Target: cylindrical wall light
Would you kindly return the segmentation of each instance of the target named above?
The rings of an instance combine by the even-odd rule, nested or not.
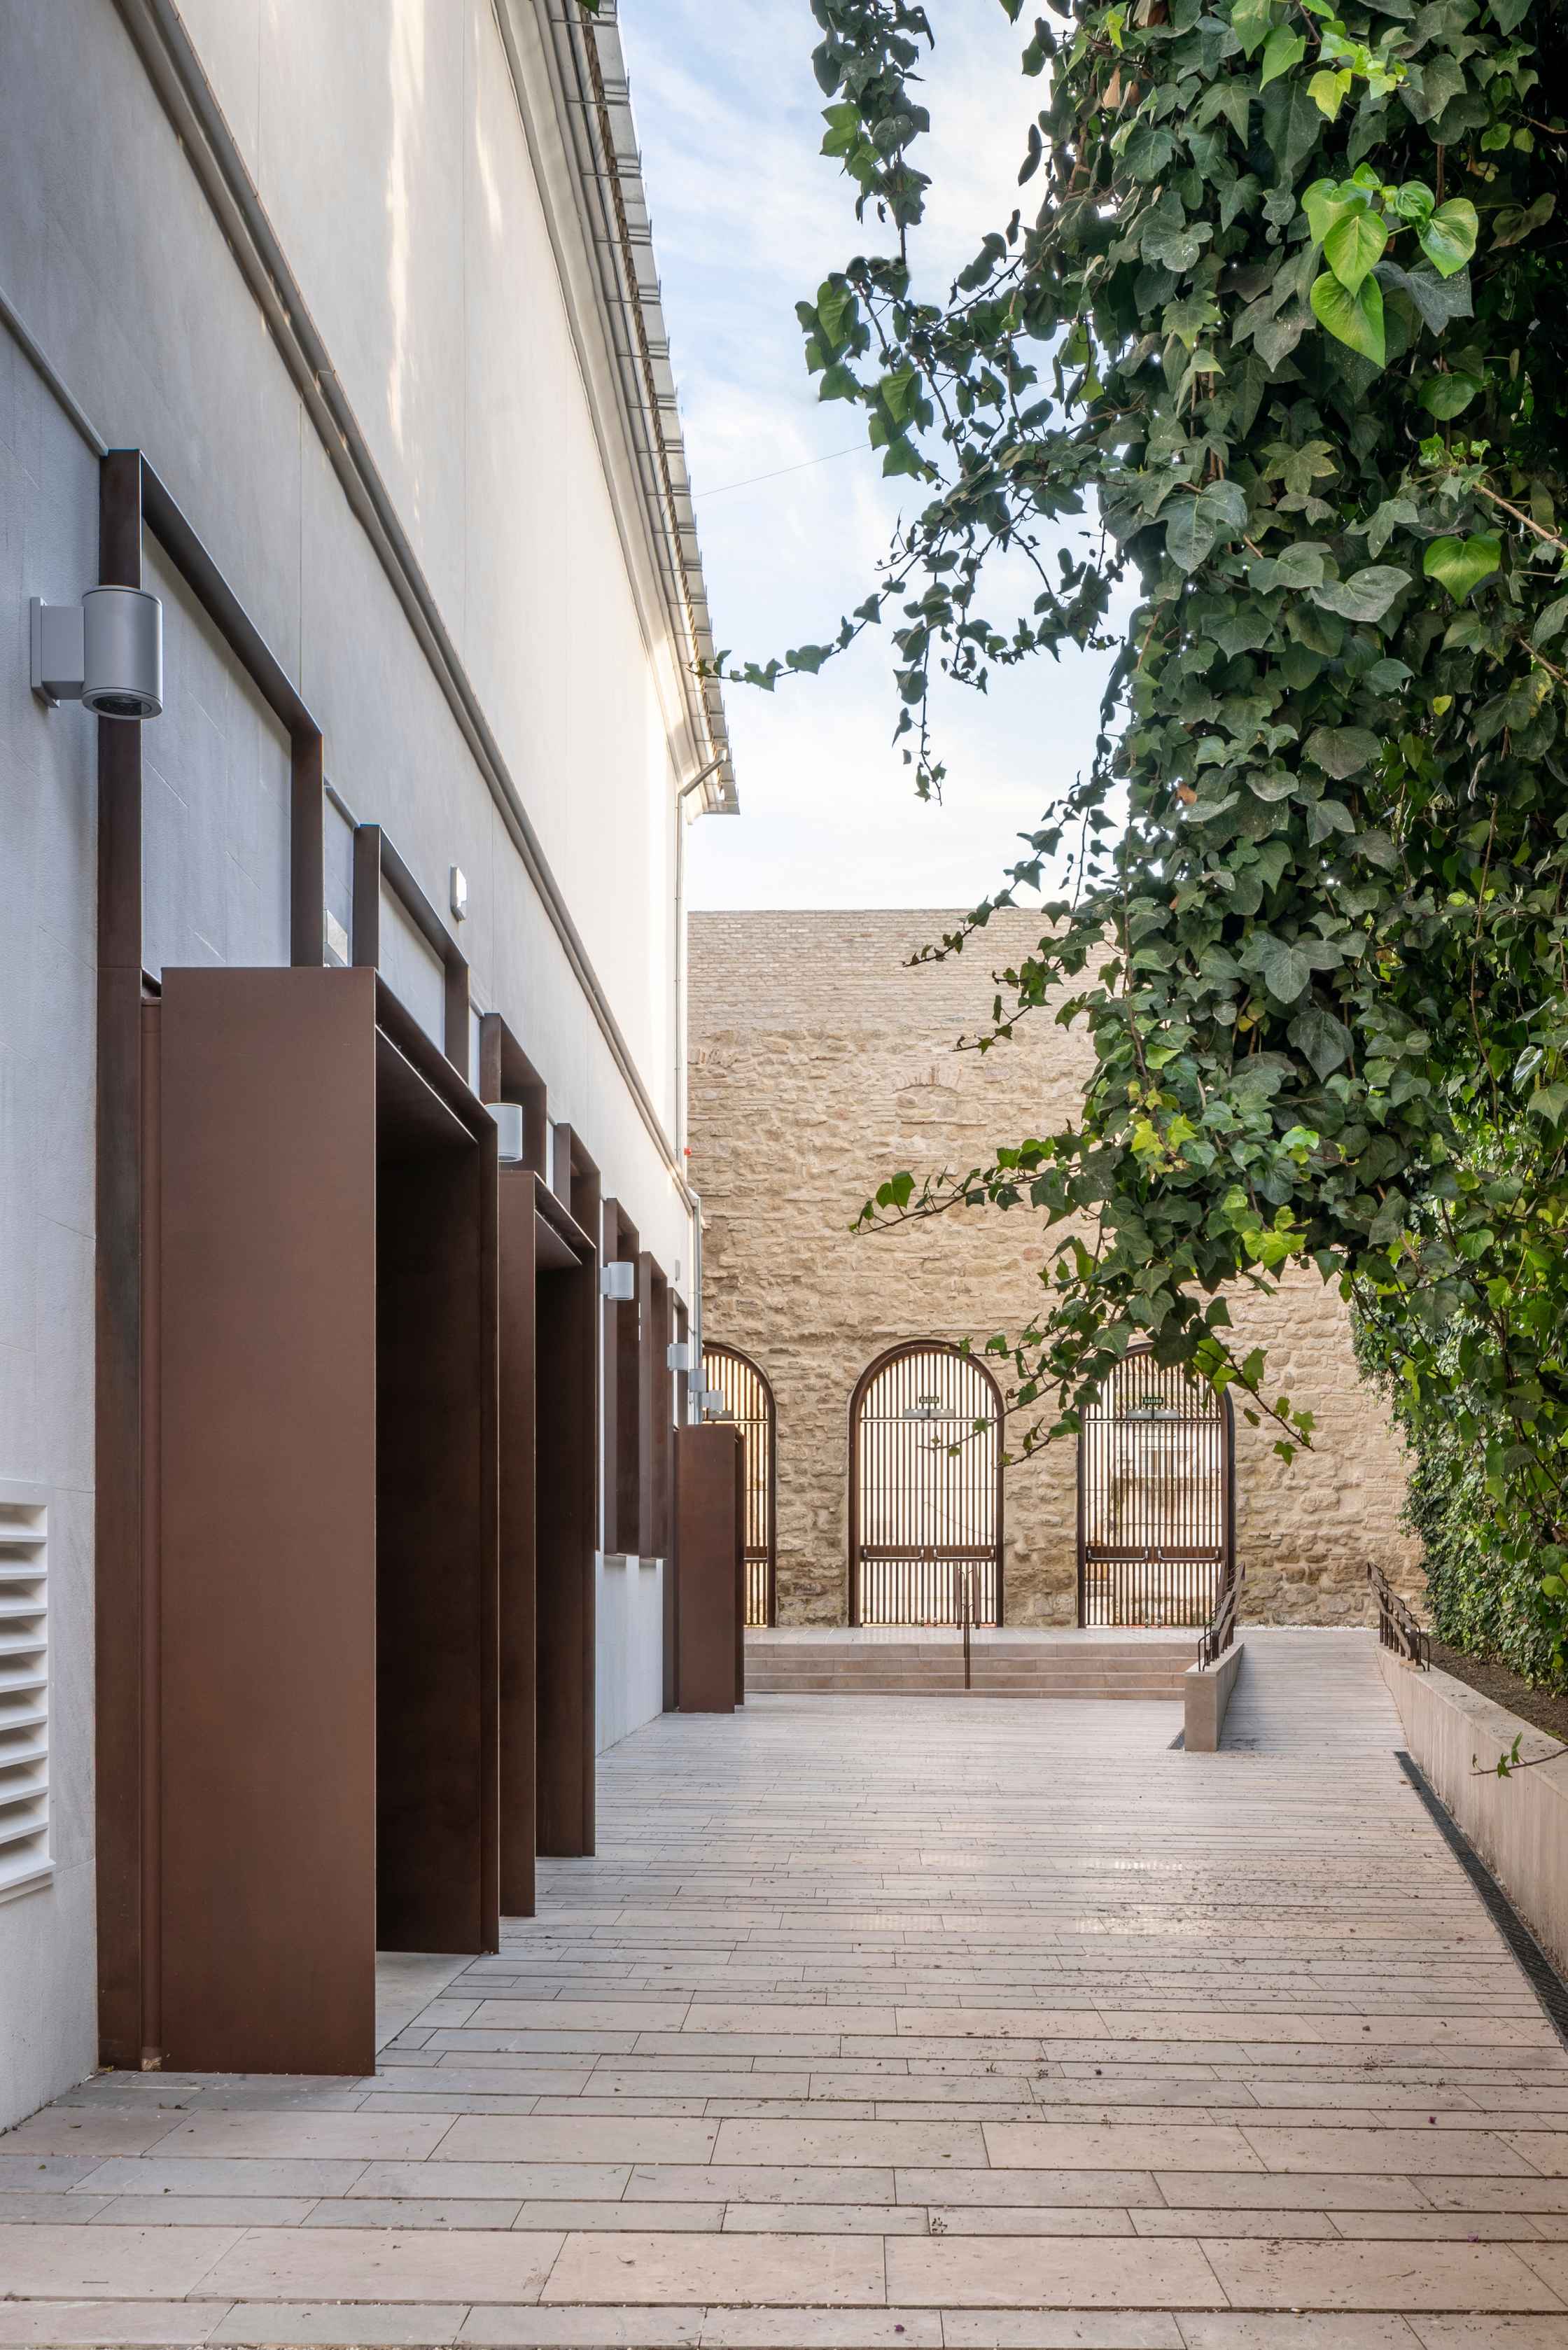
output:
[[[32,688],[52,704],[77,699],[95,713],[112,719],[140,722],[158,717],[162,710],[162,609],[158,598],[146,591],[110,584],[88,590],[79,606],[51,606],[36,598],[30,601],[30,669]]]
[[[629,1260],[618,1260],[605,1265],[601,1270],[600,1281],[601,1294],[607,1302],[632,1303],[636,1295],[636,1265]]]
[[[524,1112],[522,1104],[500,1100],[488,1106],[498,1132],[498,1157],[502,1165],[518,1165],[524,1159]]]

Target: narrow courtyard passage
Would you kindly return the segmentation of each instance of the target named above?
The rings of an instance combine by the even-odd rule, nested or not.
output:
[[[502,1955],[465,1965],[421,2006],[419,1967],[397,1985],[405,2014],[373,2083],[104,2075],[0,2139],[0,2341],[610,2345],[904,2350],[1568,2350],[1568,2061],[1528,1984],[1394,1758],[1400,1733],[1366,1633],[1253,1633],[1220,1753],[1173,1751],[1180,1709],[1169,1703],[765,1697],[733,1719],[665,1717],[603,1758],[598,1858],[544,1868],[539,1921],[509,1925]]]

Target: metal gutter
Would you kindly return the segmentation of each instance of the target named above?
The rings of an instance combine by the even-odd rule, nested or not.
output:
[[[715,779],[704,795],[703,813],[736,813],[738,803],[720,686],[712,676],[698,677],[699,663],[712,664],[715,654],[659,285],[653,260],[651,224],[617,16],[618,0],[603,0],[591,21],[575,0],[531,0],[560,82],[557,109],[568,138],[586,213],[584,225],[598,276],[601,301],[616,327],[614,352],[629,441],[637,459],[645,506],[654,525],[662,593],[678,644],[694,742],[706,745],[706,769]],[[516,78],[519,62],[498,0],[496,13]]]
[[[596,973],[498,743],[494,738],[366,439],[173,0],[115,0],[119,12],[281,355],[352,510],[364,527],[489,790],[652,1140],[685,1195],[684,1172]],[[19,337],[80,428],[83,414],[19,321]]]

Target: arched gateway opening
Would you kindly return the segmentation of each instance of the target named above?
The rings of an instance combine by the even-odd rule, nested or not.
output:
[[[962,1622],[966,1593],[972,1623],[994,1627],[1002,1621],[1001,1395],[986,1367],[950,1343],[917,1340],[893,1348],[867,1367],[856,1386],[850,1409],[849,1615],[853,1625],[953,1626]]]
[[[1180,1367],[1158,1365],[1146,1343],[1130,1348],[1085,1409],[1078,1441],[1078,1618],[1080,1625],[1200,1628],[1208,1622],[1234,1546],[1234,1444],[1231,1403]]]
[[[763,1628],[776,1624],[776,1409],[772,1388],[762,1368],[738,1349],[710,1341],[703,1346],[702,1363],[705,1386],[722,1395],[725,1413],[740,1427],[743,1441],[745,1490],[745,1623],[748,1627]]]

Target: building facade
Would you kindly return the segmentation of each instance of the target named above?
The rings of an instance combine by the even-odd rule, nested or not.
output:
[[[1088,1063],[1087,1038],[1041,1015],[1020,1024],[1013,1041],[982,1055],[954,1051],[959,1037],[985,1033],[1000,970],[1032,945],[1038,926],[1027,911],[1003,912],[955,959],[910,970],[908,957],[956,925],[955,911],[701,913],[691,918],[691,1179],[704,1203],[704,1336],[739,1350],[772,1388],[777,1622],[841,1624],[851,1617],[852,1424],[860,1410],[862,1458],[879,1441],[876,1384],[887,1394],[886,1428],[935,1408],[950,1374],[935,1360],[904,1381],[872,1367],[912,1341],[954,1345],[1025,1327],[1038,1302],[1044,1232],[1028,1211],[963,1210],[892,1232],[855,1235],[850,1228],[875,1186],[894,1170],[963,1170],[989,1162],[997,1145],[1048,1133],[1073,1115]],[[1272,1431],[1237,1421],[1234,1439],[1234,1546],[1244,1573],[1243,1612],[1255,1621],[1332,1623],[1363,1620],[1366,1561],[1404,1575],[1411,1549],[1398,1522],[1404,1479],[1401,1446],[1378,1399],[1357,1378],[1344,1304],[1312,1274],[1293,1277],[1275,1299],[1237,1298],[1231,1305],[1240,1341],[1268,1347],[1271,1388],[1311,1407],[1318,1422],[1313,1448],[1286,1467],[1272,1455]],[[1008,1625],[1065,1625],[1077,1621],[1081,1482],[1074,1447],[1064,1443],[1007,1468],[1000,1480],[1002,1611]],[[931,1523],[904,1528],[910,1549],[961,1552],[984,1510],[985,1462],[960,1472],[972,1490],[933,1499]],[[915,1456],[900,1435],[906,1478]]]
[[[735,804],[718,693],[693,682],[707,615],[613,9],[597,29],[545,1],[0,0],[0,601],[9,662],[0,698],[0,2126],[108,2062],[311,2062],[308,2017],[281,2015],[271,2046],[232,2036],[269,1981],[230,1974],[247,1918],[362,2054],[373,1946],[475,1948],[531,1883],[536,1696],[541,1847],[590,1850],[592,1751],[665,1702],[668,1431],[679,1402],[664,1364],[691,1297],[692,1215],[684,1183],[682,823]],[[100,582],[150,590],[162,604],[163,713],[141,726],[51,703],[29,684],[31,601],[70,608]],[[572,1565],[510,1617],[505,1562],[535,1544]],[[423,1918],[410,1877],[451,1879],[445,1913]],[[572,1669],[535,1684],[535,1632]],[[312,1952],[313,1908],[353,1943]],[[618,1259],[628,1282],[603,1305],[599,1266]],[[514,1104],[515,1149],[485,1105]]]

